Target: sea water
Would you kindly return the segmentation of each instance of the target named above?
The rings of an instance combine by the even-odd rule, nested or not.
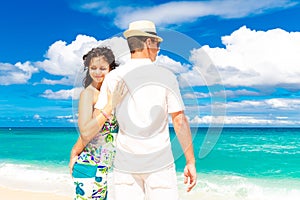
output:
[[[189,193],[185,193],[186,187],[183,183],[183,171],[185,164],[185,160],[174,130],[170,127],[170,133],[178,178],[178,182],[181,199],[194,200],[202,199],[259,200],[295,200],[300,197],[300,128],[224,128],[214,132],[209,128],[192,128],[194,149],[195,151],[198,180],[197,186]],[[78,136],[77,128],[0,128],[0,185],[2,186],[28,190],[53,192],[61,194],[71,195],[73,191],[73,185],[68,166],[70,151]]]

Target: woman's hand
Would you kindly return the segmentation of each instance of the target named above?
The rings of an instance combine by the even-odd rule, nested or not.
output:
[[[70,174],[72,175],[74,165],[78,159],[78,155],[82,152],[85,146],[82,141],[81,137],[78,137],[78,138],[71,151],[70,156],[69,166]]]
[[[74,165],[78,159],[78,155],[71,155],[69,165],[70,174],[72,175]]]
[[[108,89],[107,91],[108,103],[110,103],[113,109],[121,102],[127,93],[128,91],[127,87],[124,81],[122,80],[120,80],[115,87],[113,92],[111,93]]]

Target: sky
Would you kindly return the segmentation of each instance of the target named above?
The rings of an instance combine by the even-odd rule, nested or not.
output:
[[[170,69],[177,77],[186,109],[185,112],[192,126],[202,126],[275,127],[300,127],[300,30],[300,2],[293,0],[267,0],[261,1],[247,0],[165,1],[151,0],[138,1],[128,0],[101,1],[97,0],[47,0],[43,1],[27,0],[1,1],[0,13],[0,127],[74,127],[77,123],[77,107],[79,94],[82,90],[81,82],[83,74],[82,56],[95,46],[108,46],[113,50],[119,63],[124,63],[128,58],[127,45],[122,33],[132,21],[144,19],[155,21],[158,32],[164,39],[156,62]]]

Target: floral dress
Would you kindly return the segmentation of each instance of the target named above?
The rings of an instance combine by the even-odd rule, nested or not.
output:
[[[74,200],[85,200],[89,199],[98,200],[103,200],[107,199],[107,177],[108,171],[112,168],[113,162],[115,155],[115,142],[118,130],[118,124],[114,115],[111,120],[107,120],[104,124],[102,129],[86,146],[83,151],[79,156],[77,161],[74,166],[73,171],[73,179],[74,181],[76,194]]]

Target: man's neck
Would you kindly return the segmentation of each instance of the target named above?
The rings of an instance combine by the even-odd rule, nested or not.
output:
[[[149,60],[149,56],[146,52],[142,51],[137,51],[131,54],[131,56],[132,59],[137,59],[148,58]]]

